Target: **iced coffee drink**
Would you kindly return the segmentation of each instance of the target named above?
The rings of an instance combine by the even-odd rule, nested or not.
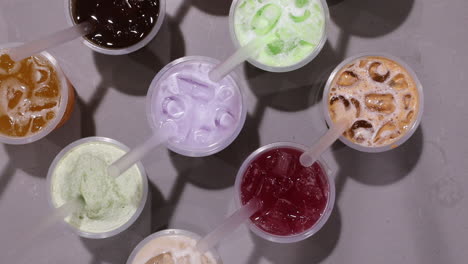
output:
[[[398,141],[407,135],[409,131],[413,132],[420,115],[421,97],[420,86],[415,75],[411,73],[409,69],[393,59],[381,56],[362,56],[347,63],[338,70],[327,87],[326,93],[328,113],[331,121],[335,122],[345,115],[349,114],[353,116],[354,120],[351,127],[342,135],[348,140],[355,144],[372,148],[388,146],[392,148],[398,146]]]

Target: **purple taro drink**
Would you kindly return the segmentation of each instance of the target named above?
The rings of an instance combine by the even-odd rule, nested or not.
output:
[[[214,82],[209,79],[208,74],[219,62],[213,59],[205,57],[184,57],[169,64],[154,78],[147,96],[147,112],[150,125],[156,130],[166,127],[170,127],[171,134],[167,146],[172,150],[180,154],[188,156],[207,156],[220,151],[229,145],[238,135],[244,124],[246,112],[241,91],[238,84],[231,73],[219,82]]]

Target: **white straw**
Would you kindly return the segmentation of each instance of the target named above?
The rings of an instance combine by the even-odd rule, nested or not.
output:
[[[10,49],[9,52],[10,57],[15,61],[19,61],[51,48],[75,39],[82,36],[90,33],[93,29],[90,22],[84,22],[63,30],[62,30],[41,38],[21,45]]]
[[[327,149],[350,127],[352,120],[351,118],[345,116],[333,124],[331,128],[327,132],[324,136],[307,151],[303,153],[300,157],[300,161],[301,165],[305,167],[311,167],[314,163],[326,149]]]
[[[212,81],[217,82],[221,81],[222,79],[232,71],[240,64],[246,60],[254,54],[261,46],[261,45],[265,43],[266,38],[256,38],[251,41],[246,45],[239,49],[227,59],[223,62],[217,66],[209,73],[209,77]]]
[[[212,248],[228,235],[236,229],[250,217],[260,209],[261,204],[255,197],[235,212],[228,218],[219,226],[207,235],[197,242],[196,246],[199,251],[203,253],[207,251]]]
[[[153,136],[121,157],[107,168],[110,177],[118,177],[136,163],[146,156],[150,152],[154,149],[164,144],[168,139],[170,132],[166,129],[162,132],[153,134]]]

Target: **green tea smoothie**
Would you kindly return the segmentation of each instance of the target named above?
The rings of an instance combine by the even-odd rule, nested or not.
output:
[[[248,44],[252,40],[259,37],[264,37],[266,44],[261,49],[258,54],[252,58],[262,64],[273,67],[286,67],[294,65],[309,57],[320,45],[322,38],[325,33],[325,22],[324,9],[320,0],[239,0],[235,8],[233,21],[235,34],[238,41],[241,46]]]
[[[141,202],[143,190],[143,182],[142,173],[136,165],[117,178],[111,178],[107,172],[107,167],[120,157],[125,154],[124,150],[113,144],[105,142],[96,141],[84,143],[73,148],[69,151],[58,161],[51,178],[51,191],[52,201],[55,207],[59,207],[67,202],[77,200],[82,202],[82,207],[64,219],[70,224],[83,232],[100,233],[111,231],[127,223],[137,210]]]

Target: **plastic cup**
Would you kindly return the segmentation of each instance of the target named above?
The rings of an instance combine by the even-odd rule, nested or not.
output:
[[[78,235],[85,238],[96,239],[102,239],[114,236],[128,229],[136,220],[140,215],[144,208],[147,200],[148,192],[148,185],[146,172],[140,161],[136,164],[139,171],[142,178],[142,195],[141,200],[137,209],[129,220],[118,228],[106,232],[98,233],[86,232],[64,221],[62,222],[69,227]],[[76,147],[91,142],[104,142],[115,146],[127,152],[130,150],[127,146],[113,139],[102,137],[87,137],[74,142],[65,147],[54,159],[48,171],[47,178],[47,184],[49,193],[48,202],[52,209],[56,208],[53,201],[52,194],[52,177],[57,165],[66,154]]]
[[[95,51],[99,53],[110,55],[122,55],[131,53],[137,51],[145,46],[156,36],[160,29],[162,25],[165,18],[166,8],[166,0],[157,0],[160,2],[158,18],[153,28],[148,35],[137,43],[131,46],[124,48],[113,49],[100,46],[90,41],[84,36],[83,39],[83,43],[90,48]],[[67,22],[71,27],[76,24],[73,17],[72,12],[72,7],[71,3],[74,1],[89,1],[87,0],[65,0],[65,11]]]
[[[320,53],[326,42],[327,38],[328,30],[328,26],[330,19],[328,4],[325,0],[319,0],[322,6],[324,17],[324,30],[320,41],[314,51],[302,60],[293,65],[277,67],[264,64],[260,62],[253,58],[249,58],[247,61],[256,67],[266,71],[273,72],[287,72],[295,70],[300,68],[304,66],[310,62]],[[236,9],[238,5],[242,0],[234,0],[231,5],[229,16],[229,26],[231,38],[237,50],[241,47],[235,32],[235,28],[234,17]]]
[[[75,103],[75,94],[74,89],[70,82],[69,82],[57,61],[50,53],[44,51],[38,54],[47,59],[54,68],[57,74],[60,81],[61,95],[59,108],[56,113],[56,117],[46,126],[38,132],[25,137],[11,137],[4,135],[0,134],[0,142],[6,144],[19,145],[31,143],[41,139],[49,134],[56,129],[62,126],[65,122],[69,120],[73,111]],[[21,43],[9,43],[0,46],[0,49],[6,49],[17,46],[21,45]]]
[[[396,62],[406,69],[413,79],[415,81],[419,97],[419,105],[418,114],[415,121],[405,134],[396,141],[384,146],[374,147],[364,146],[353,142],[342,135],[339,138],[341,142],[356,150],[364,152],[375,153],[387,151],[395,148],[406,142],[414,133],[418,127],[422,119],[424,107],[424,97],[422,85],[414,71],[402,60],[392,55],[378,52],[371,53],[362,53],[348,58],[339,64],[332,72],[325,86],[322,101],[322,107],[325,119],[328,126],[331,126],[332,121],[328,107],[328,98],[332,82],[343,67],[358,59],[365,57],[384,57]]]
[[[221,142],[202,149],[200,148],[183,148],[174,143],[169,140],[167,141],[166,145],[168,149],[182,155],[192,157],[202,157],[211,155],[221,151],[231,144],[239,134],[243,127],[245,122],[247,111],[245,104],[243,92],[241,86],[235,73],[232,72],[224,78],[231,78],[231,83],[235,84],[241,97],[241,112],[237,126],[232,134]],[[165,66],[155,77],[150,85],[146,99],[146,109],[148,122],[154,131],[158,130],[159,128],[156,117],[152,111],[160,86],[160,82],[165,78],[167,74],[171,74],[170,71],[173,67],[182,65],[185,63],[194,61],[212,64],[213,68],[221,62],[212,58],[199,56],[189,56],[187,57],[180,58]]]
[[[179,235],[188,237],[193,239],[197,241],[201,239],[201,237],[197,234],[189,231],[177,229],[167,229],[154,233],[147,237],[138,244],[134,249],[130,255],[126,263],[127,264],[132,264],[136,256],[143,247],[153,240],[160,237],[175,235]],[[217,251],[213,248],[208,252],[211,253],[214,258],[216,262],[216,264],[220,264],[223,262],[222,261]]]
[[[335,199],[335,185],[333,180],[336,170],[333,169],[320,157],[317,162],[321,166],[327,177],[329,189],[328,192],[328,200],[325,208],[321,216],[315,224],[310,228],[300,233],[287,236],[280,236],[268,233],[258,227],[249,219],[247,223],[249,229],[257,235],[267,240],[278,243],[291,243],[301,241],[306,239],[318,232],[328,220],[334,207]],[[247,169],[253,160],[263,153],[274,149],[286,147],[302,151],[307,151],[307,147],[299,144],[288,142],[278,142],[276,143],[269,144],[259,148],[248,156],[241,166],[237,174],[235,184],[235,199],[237,208],[242,207],[241,196],[241,186],[242,180]]]

